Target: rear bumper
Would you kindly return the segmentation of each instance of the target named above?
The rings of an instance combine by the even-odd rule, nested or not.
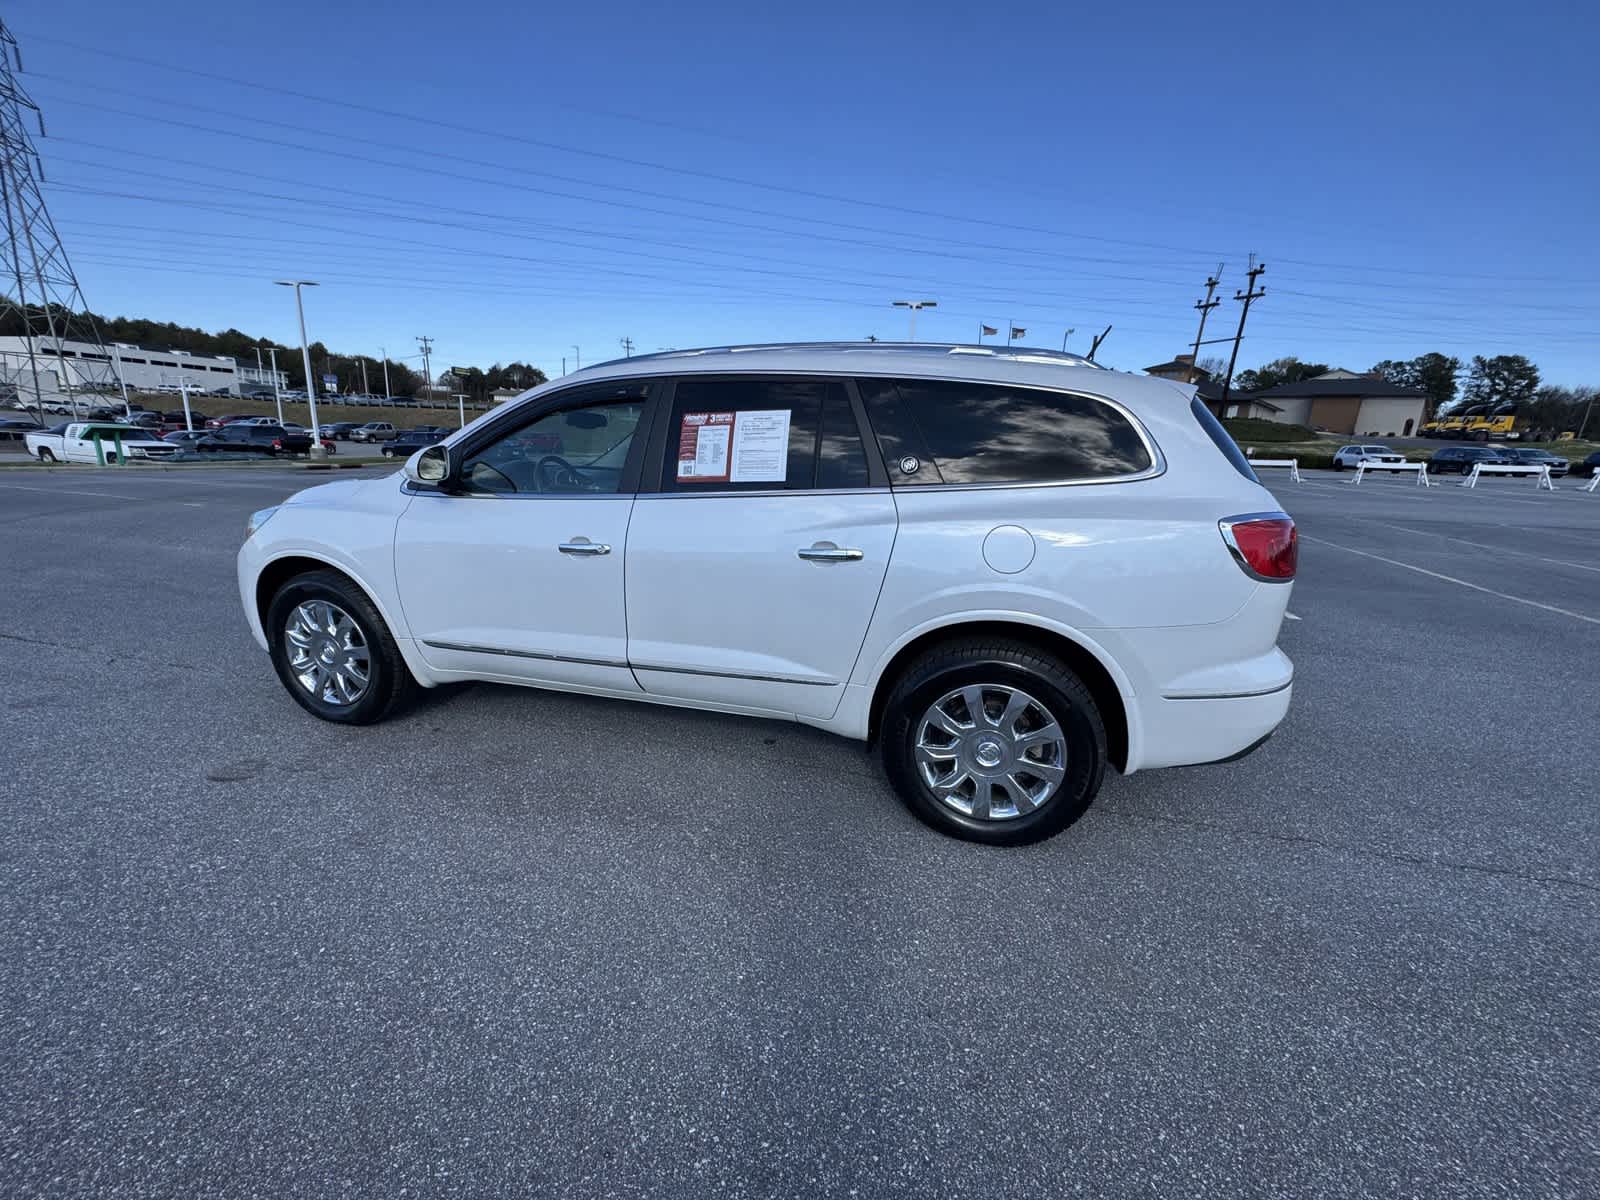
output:
[[[1221,762],[1243,756],[1268,738],[1286,716],[1292,696],[1292,682],[1287,682],[1275,690],[1259,694],[1148,700],[1141,706],[1145,729],[1143,760],[1137,765],[1141,769]]]

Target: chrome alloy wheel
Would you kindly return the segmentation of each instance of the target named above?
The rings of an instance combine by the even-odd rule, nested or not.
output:
[[[336,604],[321,599],[302,602],[292,611],[285,627],[286,650],[291,673],[306,692],[323,703],[343,707],[355,704],[366,693],[370,680],[371,663],[369,647],[360,628],[348,614]]]
[[[1065,777],[1066,741],[1060,725],[1037,699],[1019,689],[1000,685],[969,685],[947,693],[927,709],[918,725],[914,758],[923,781],[940,802],[961,815],[982,820],[1006,821],[1031,813],[1049,801]]]

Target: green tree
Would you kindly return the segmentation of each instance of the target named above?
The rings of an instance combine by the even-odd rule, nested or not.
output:
[[[1538,368],[1523,355],[1501,355],[1486,359],[1482,356],[1474,356],[1462,398],[1465,405],[1487,404],[1492,407],[1507,403],[1525,404],[1532,400],[1541,383]]]
[[[1376,364],[1373,370],[1389,382],[1400,386],[1422,390],[1426,395],[1424,420],[1455,403],[1457,392],[1457,381],[1462,365],[1460,359],[1435,352],[1430,352],[1408,360],[1384,360]]]
[[[1294,356],[1286,356],[1274,360],[1258,368],[1242,372],[1234,378],[1233,390],[1248,392],[1259,391],[1285,384],[1298,382],[1327,372],[1330,368],[1327,364],[1303,362]]]

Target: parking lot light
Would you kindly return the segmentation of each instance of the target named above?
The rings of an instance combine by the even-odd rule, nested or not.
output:
[[[313,375],[304,315],[301,288],[305,286],[319,286],[316,281],[296,280],[277,280],[276,285],[294,288],[302,342],[303,360],[308,396],[310,426],[313,432],[312,441],[308,454],[311,458],[326,458],[326,449],[322,446],[319,434],[320,427],[317,416],[316,399],[316,387]]]

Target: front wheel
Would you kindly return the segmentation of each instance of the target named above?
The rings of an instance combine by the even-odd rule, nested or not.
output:
[[[941,645],[910,665],[886,701],[882,725],[882,751],[887,774],[904,803],[921,821],[953,837],[995,845],[1019,845],[1043,840],[1065,829],[1086,811],[1102,784],[1107,756],[1105,728],[1094,699],[1079,678],[1062,661],[1026,643],[999,639],[971,639]]]
[[[1332,466],[1332,470],[1336,472],[1342,471],[1345,467],[1343,461],[1337,458],[1333,460]]]
[[[344,724],[371,724],[384,718],[407,702],[416,686],[388,628],[365,594],[347,576],[325,569],[299,576],[282,585],[268,608],[266,627],[272,661],[282,683],[298,704],[321,719]]]

